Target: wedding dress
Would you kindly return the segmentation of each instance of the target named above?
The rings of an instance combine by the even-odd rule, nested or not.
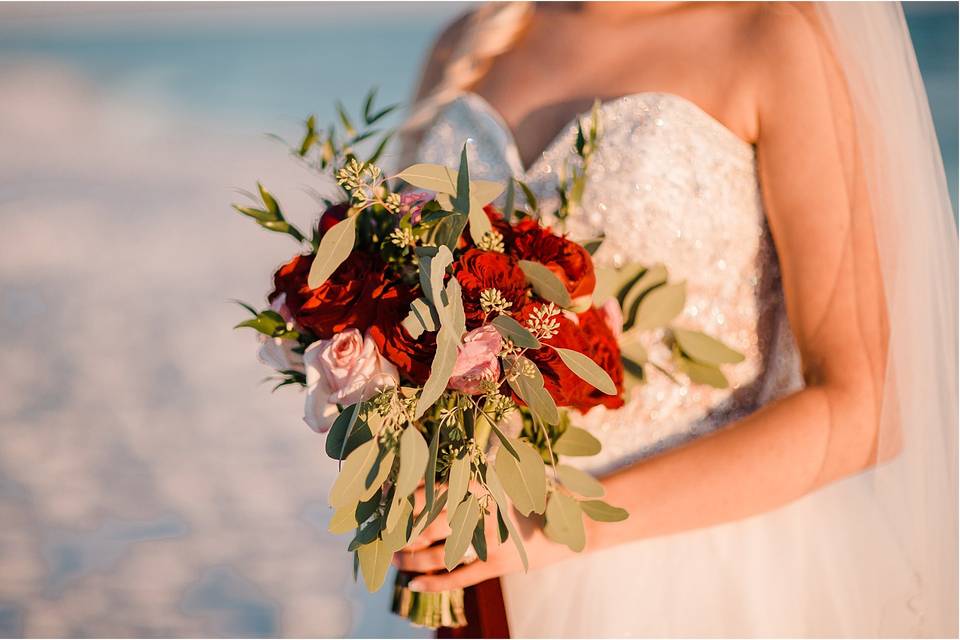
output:
[[[726,368],[731,385],[722,391],[701,385],[678,385],[654,371],[627,398],[626,407],[613,411],[600,407],[574,420],[602,440],[603,452],[594,458],[568,460],[601,474],[652,455],[723,426],[802,386],[799,357],[786,317],[776,254],[764,216],[754,148],[689,100],[673,94],[649,92],[612,99],[599,107],[602,130],[578,213],[567,221],[566,231],[576,240],[606,237],[594,258],[599,267],[664,263],[674,281],[686,280],[688,297],[680,322],[714,335],[746,355],[744,362]],[[778,510],[733,523],[638,542],[584,555],[546,568],[503,578],[511,634],[523,637],[910,635],[922,626],[910,569],[897,553],[882,552],[896,546],[873,500],[850,501],[849,494],[870,491],[869,480],[857,475]],[[500,116],[480,96],[466,92],[442,108],[424,134],[416,155],[419,161],[456,166],[462,144],[467,140],[471,177],[506,180],[508,171],[527,182],[549,211],[560,167],[572,154],[576,121],[559,134],[530,168],[523,168],[512,134]],[[878,597],[887,603],[883,616],[865,629],[858,610],[868,611]],[[652,361],[668,362],[669,354],[653,333],[646,344]],[[871,572],[844,571],[865,561],[872,566]],[[841,516],[846,528],[837,531],[829,522]]]

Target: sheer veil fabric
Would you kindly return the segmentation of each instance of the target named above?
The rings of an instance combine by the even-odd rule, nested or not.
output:
[[[512,593],[506,580],[511,629],[516,635],[561,636],[583,629],[596,636],[950,636],[958,635],[957,350],[957,235],[939,149],[913,47],[899,2],[795,4],[821,37],[823,63],[832,67],[838,118],[851,118],[855,140],[840,141],[847,166],[851,225],[872,224],[885,295],[884,308],[866,312],[886,313],[889,337],[876,464],[865,472],[829,485],[781,509],[717,527],[634,543],[590,555],[593,567],[575,593],[560,583],[540,593]],[[618,602],[601,601],[611,589],[591,588],[590,581],[613,581],[622,594]],[[624,575],[622,559],[632,554],[645,575]]]

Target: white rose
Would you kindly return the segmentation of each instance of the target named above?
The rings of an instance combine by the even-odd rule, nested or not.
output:
[[[303,355],[292,351],[299,344],[296,340],[275,338],[258,333],[258,339],[261,344],[258,357],[261,362],[279,371],[292,370],[304,373]],[[279,314],[292,327],[292,316],[285,304],[286,293],[281,293],[271,304],[270,308]]]
[[[399,385],[398,369],[381,355],[370,337],[363,338],[358,330],[350,329],[334,336],[329,340],[320,340],[310,345],[304,353],[304,362],[306,369],[307,395],[304,420],[314,431],[323,432],[328,430],[339,413],[338,404],[343,407],[371,398],[379,389]]]

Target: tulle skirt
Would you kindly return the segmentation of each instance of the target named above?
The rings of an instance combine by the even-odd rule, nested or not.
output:
[[[866,474],[837,483],[778,510],[730,524],[637,542],[581,556],[549,567],[504,578],[505,599],[512,637],[622,637],[889,636],[914,637],[943,631],[926,627],[923,586],[912,573],[874,500],[870,499],[871,485]],[[643,519],[642,512],[630,516]]]

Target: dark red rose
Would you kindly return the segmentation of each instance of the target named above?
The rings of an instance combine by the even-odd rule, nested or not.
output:
[[[504,298],[511,303],[510,311],[521,309],[527,300],[527,286],[524,275],[517,262],[513,257],[498,252],[469,249],[453,264],[453,272],[462,289],[464,306],[468,327],[473,328],[483,321],[484,315],[480,306],[480,296],[482,291],[493,288],[498,289]]]
[[[611,331],[600,309],[592,307],[578,316],[580,332],[584,343],[584,353],[608,373],[615,385],[618,392],[616,396],[610,396],[589,385],[585,386],[585,391],[578,400],[577,406],[582,411],[601,404],[614,410],[624,405],[623,397],[624,373],[617,340]]]
[[[623,371],[616,340],[604,322],[601,314],[595,309],[591,309],[578,316],[566,311],[554,317],[559,325],[556,335],[543,342],[554,347],[571,349],[587,356],[609,373],[619,392],[617,396],[610,396],[601,392],[572,372],[562,361],[555,351],[546,346],[538,350],[528,350],[525,355],[536,365],[543,375],[545,387],[558,406],[573,408],[583,413],[595,406],[602,405],[612,408],[618,408],[624,404],[622,397],[623,385]],[[528,319],[536,308],[544,305],[539,301],[527,305],[516,319],[526,326]]]
[[[321,216],[318,224],[320,238],[334,226],[345,218],[349,207],[349,203],[340,203],[329,206]]]
[[[381,354],[394,365],[406,380],[415,384],[423,384],[429,376],[432,362],[436,349],[436,340],[435,333],[424,333],[417,339],[412,338],[401,324],[410,309],[410,304],[417,295],[414,291],[402,285],[388,287],[378,302],[377,311],[368,332]]]
[[[327,281],[315,289],[310,289],[307,283],[307,276],[313,259],[312,255],[297,256],[289,263],[280,268],[274,276],[275,290],[270,296],[271,300],[281,293],[286,293],[286,303],[296,322],[320,339],[328,339],[348,328],[355,328],[363,332],[368,328],[376,312],[379,298],[383,296],[386,287],[385,266],[378,257],[354,251],[337,269]]]
[[[513,226],[512,254],[519,259],[530,260],[544,264],[560,278],[573,299],[592,295],[596,284],[596,278],[593,263],[590,255],[581,245],[555,234],[548,228],[540,226],[536,220],[525,219]]]

